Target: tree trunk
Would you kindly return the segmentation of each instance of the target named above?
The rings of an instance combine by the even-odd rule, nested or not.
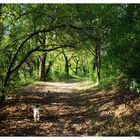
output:
[[[40,55],[39,58],[40,62],[39,71],[39,80],[41,81],[45,81],[46,77],[46,71],[45,67],[46,59],[47,54],[45,53],[44,53]]]
[[[66,56],[65,61],[65,71],[66,77],[68,80],[69,76],[69,62]]]
[[[84,65],[83,64],[82,68],[84,76],[86,76],[87,72],[87,71]]]
[[[50,61],[46,71],[46,76],[48,80],[50,77],[50,73],[51,67],[53,63],[54,62]]]
[[[6,75],[6,77],[4,81],[4,86],[5,88],[8,84],[9,80],[11,76],[11,72],[9,70]]]
[[[96,42],[95,50],[95,54],[93,62],[93,70],[96,71],[97,77],[97,83],[100,83],[100,77],[101,79],[100,74],[100,67],[101,63],[100,52],[100,47],[99,42]]]
[[[98,42],[96,43],[97,47],[97,83],[100,83],[100,77],[101,79],[100,74],[100,68],[101,64],[100,51],[100,46]]]
[[[75,71],[75,75],[78,75],[79,63],[78,59],[77,61],[76,59],[76,66]]]
[[[70,58],[68,61],[68,58],[63,50],[62,53],[65,59],[65,75],[66,79],[69,79],[69,66],[70,68],[69,64]]]

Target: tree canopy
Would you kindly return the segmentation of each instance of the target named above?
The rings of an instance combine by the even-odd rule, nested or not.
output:
[[[123,86],[135,90],[139,91],[140,73],[140,62],[139,64],[140,56],[139,44],[140,16],[140,6],[136,4],[82,4],[1,4],[0,7],[0,38],[1,42],[0,47],[0,57],[1,55],[0,64],[0,81],[1,87],[6,87],[21,84],[28,81],[41,80],[60,80],[76,78],[86,78],[99,83],[115,84],[119,84],[123,82]],[[133,83],[137,83],[135,87]]]

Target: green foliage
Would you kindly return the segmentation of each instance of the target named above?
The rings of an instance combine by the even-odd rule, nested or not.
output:
[[[131,91],[139,93],[140,91],[140,11],[140,5],[138,4],[74,4],[5,4],[0,6],[0,74],[0,97],[4,94],[13,94],[18,93],[18,89],[35,81],[41,80],[52,81],[65,81],[69,82],[79,80],[91,80],[95,83],[99,82],[98,87],[102,89],[109,88],[113,86],[117,87],[130,89]],[[92,123],[93,127],[93,131],[96,136],[117,135],[128,135],[132,132],[137,133],[132,129],[133,123],[130,120],[131,126],[118,118],[113,120],[98,123],[94,120]],[[136,114],[139,120],[139,111]],[[43,61],[42,55],[45,58]]]
[[[44,4],[6,4],[0,7],[2,20],[0,22],[3,32],[1,36],[0,54],[1,58],[0,63],[1,66],[0,71],[0,84],[6,83],[13,87],[19,86],[39,79],[39,73],[41,61],[39,59],[41,52],[39,50],[53,49],[49,52],[48,50],[45,64],[45,68],[48,70],[45,76],[47,80],[64,80],[68,78],[77,77],[83,78],[85,77],[91,79],[95,82],[100,79],[100,86],[107,87],[111,85],[121,86],[125,88],[129,88],[134,91],[139,92],[140,74],[140,65],[139,34],[140,28],[139,21],[140,7],[136,4],[120,4],[116,5],[110,4],[81,4],[83,5],[75,4],[71,5],[67,4],[56,4],[52,5]],[[67,47],[58,49],[54,51],[53,48],[62,45],[68,45],[76,48]],[[130,81],[135,80],[136,84]],[[99,59],[100,56],[100,63]]]
[[[6,90],[3,86],[0,86],[0,96],[3,96],[1,95],[5,94]]]
[[[140,93],[140,84],[138,83],[134,80],[130,83],[130,90],[132,91],[136,91],[134,92]]]

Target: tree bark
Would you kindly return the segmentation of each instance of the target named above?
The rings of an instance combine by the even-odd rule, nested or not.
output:
[[[46,70],[46,76],[48,80],[50,78],[50,74],[51,66],[54,64],[52,63],[54,62],[50,61],[48,66]]]
[[[69,67],[69,62],[68,58],[65,53],[66,52],[62,52],[63,55],[65,59],[65,75],[67,80],[69,77],[69,69],[70,65]]]
[[[65,69],[66,77],[68,80],[69,76],[69,62],[66,56],[65,61]]]
[[[100,78],[101,80],[100,73],[101,62],[100,51],[100,46],[99,42],[96,43],[97,47],[97,83],[100,83]]]
[[[85,66],[83,64],[82,68],[84,76],[86,76],[87,72],[87,70]]]
[[[76,64],[75,71],[75,75],[78,75],[79,63],[78,59],[77,61],[76,59]]]
[[[4,81],[4,86],[5,88],[8,84],[8,82],[11,76],[11,72],[9,71],[8,70],[6,77]]]
[[[101,76],[100,75],[101,59],[100,54],[100,46],[99,42],[96,42],[95,49],[95,53],[93,63],[93,70],[96,71],[97,77],[97,83],[100,83]]]
[[[39,72],[39,80],[41,81],[45,81],[46,79],[46,67],[45,69],[46,58],[47,54],[45,53],[41,54],[39,57],[40,61]]]

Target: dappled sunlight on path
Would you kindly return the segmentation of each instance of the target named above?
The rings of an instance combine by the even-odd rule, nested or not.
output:
[[[45,92],[49,90],[54,92],[69,93],[79,91],[83,91],[96,86],[94,85],[96,84],[94,84],[90,82],[75,82],[71,83],[57,82],[36,82],[35,84],[31,85],[28,86],[24,88],[24,91],[30,92],[28,91],[35,92]]]
[[[32,85],[30,85],[22,89],[20,94],[12,97],[8,97],[5,103],[5,108],[3,109],[2,116],[0,135],[7,135],[32,136],[36,135],[41,136],[81,136],[85,136],[90,135],[91,127],[91,121],[87,114],[85,106],[86,100],[81,96],[79,92],[85,93],[85,89],[86,90],[95,86],[91,83],[87,82],[64,83],[43,82],[39,82]],[[33,119],[33,107],[35,104],[39,104],[41,109],[40,114],[40,121],[35,123]],[[46,98],[44,95],[49,89],[51,93]]]
[[[31,85],[27,86],[20,90],[14,95],[8,96],[4,104],[0,111],[0,135],[13,136],[112,136],[121,135],[125,136],[130,135],[140,135],[140,128],[139,124],[140,116],[140,94],[135,93],[125,90],[120,90],[115,88],[105,89],[100,89],[95,86],[95,84],[88,82],[61,83],[55,82],[38,82]],[[33,119],[33,108],[36,104],[40,105],[40,120],[35,123]],[[51,92],[45,96],[45,93],[48,93],[48,89]]]

